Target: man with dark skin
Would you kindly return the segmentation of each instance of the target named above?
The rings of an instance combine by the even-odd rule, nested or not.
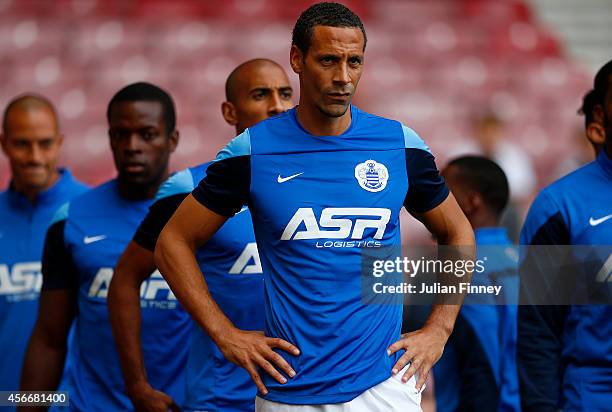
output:
[[[517,363],[520,387],[521,405],[523,411],[602,411],[610,409],[610,388],[612,384],[612,322],[612,307],[609,303],[610,267],[612,260],[612,134],[612,61],[608,61],[598,70],[593,83],[593,90],[583,103],[583,110],[587,116],[585,126],[590,142],[602,145],[596,159],[561,178],[541,190],[531,206],[521,233],[521,264],[519,270],[521,282],[518,322]],[[593,297],[603,290],[608,300],[580,299],[580,291],[584,286]],[[560,256],[573,257],[572,265],[562,262]],[[588,259],[579,249],[589,245]],[[592,122],[587,121],[592,109]],[[568,252],[569,245],[578,245]]]
[[[67,169],[59,169],[57,165],[63,139],[54,107],[45,97],[27,94],[15,98],[6,106],[0,138],[3,153],[7,156],[11,171],[11,181],[8,189],[0,194],[0,272],[0,390],[17,390],[26,345],[35,322],[41,281],[40,260],[45,233],[56,210],[64,203],[87,189],[84,185],[76,181]]]
[[[120,90],[109,103],[107,113],[110,143],[118,177],[107,182],[75,198],[59,210],[47,233],[43,258],[43,284],[37,321],[28,346],[21,381],[21,390],[56,390],[62,378],[62,385],[70,393],[71,409],[87,411],[128,409],[132,405],[123,392],[118,356],[114,350],[106,305],[106,297],[116,261],[136,227],[144,215],[160,185],[168,176],[168,161],[178,142],[178,132],[175,127],[174,103],[166,92],[148,83],[135,83]],[[186,353],[172,353],[177,360],[175,364],[155,365],[167,357],[163,346],[155,346],[149,341],[150,349],[145,355],[152,361],[151,377],[162,389],[180,395],[182,389],[182,364],[177,362],[185,358]],[[157,283],[154,288],[148,288],[144,300],[150,306],[144,316],[146,330],[172,318],[175,311],[179,311],[168,289]],[[62,377],[62,373],[67,355],[68,334],[74,319],[75,323],[74,337],[71,342],[70,358],[71,366]],[[160,380],[160,370],[175,375],[175,382]]]
[[[494,161],[482,156],[472,155],[452,159],[442,172],[449,188],[474,229],[479,259],[486,261],[485,269],[474,278],[472,284],[500,286],[500,294],[482,297],[477,295],[468,296],[461,310],[456,324],[442,357],[434,368],[436,398],[439,412],[452,411],[519,411],[518,380],[516,369],[516,327],[518,291],[518,250],[514,249],[507,232],[500,224],[501,215],[508,203],[509,195],[508,181],[504,172]]]
[[[142,282],[150,276],[156,269],[153,257],[153,248],[148,248],[148,241],[142,239],[146,235],[146,227],[141,227],[119,260],[109,289],[108,302],[111,322],[118,352],[120,356],[127,393],[137,411],[165,411],[176,402],[168,395],[151,387],[147,379],[143,362],[140,338],[140,290]],[[222,113],[227,123],[235,127],[237,135],[241,133],[247,128],[262,120],[280,113],[292,107],[292,90],[285,72],[277,63],[267,59],[254,59],[239,65],[228,77],[226,84],[226,101],[221,104]],[[219,398],[227,399],[236,391],[242,399],[242,393],[246,392],[250,394],[250,404],[254,406],[254,391],[239,379],[228,379],[228,384],[221,387],[209,387],[206,391],[215,394],[214,400],[206,402],[198,398],[198,394],[187,393],[189,404],[185,405],[185,409],[220,409]],[[224,254],[233,248],[239,257],[244,247],[241,242],[236,241],[224,246]],[[209,355],[209,362],[214,363],[211,367],[220,370],[228,367],[225,362],[220,363]],[[223,260],[216,262],[214,254],[208,258],[209,264],[218,266],[227,273]],[[263,294],[259,296],[245,296],[245,300],[253,300],[255,305],[263,306]],[[240,230],[252,233],[250,222],[244,221]],[[160,209],[164,199],[159,197],[155,204]],[[155,223],[161,229],[166,222],[158,219]],[[142,223],[153,219],[151,212]],[[239,404],[235,407],[249,408],[249,405]],[[188,386],[189,393],[199,389]],[[203,368],[194,361],[194,368]],[[241,233],[235,233],[233,238],[240,237]],[[184,347],[184,341],[175,343]],[[185,191],[186,196],[193,187]]]
[[[199,186],[188,196],[162,231],[155,250],[155,262],[185,308],[217,344],[227,359],[245,368],[258,387],[257,411],[313,411],[420,410],[420,391],[434,362],[439,358],[455,322],[460,305],[435,305],[423,329],[400,337],[402,306],[361,304],[359,248],[399,244],[399,210],[403,204],[424,223],[442,244],[467,246],[473,258],[474,237],[468,222],[440,177],[428,149],[415,132],[397,122],[364,113],[350,104],[363,70],[366,36],[361,20],[347,8],[337,3],[317,3],[304,12],[295,25],[290,57],[291,67],[300,76],[300,101],[298,107],[248,129],[222,150]],[[245,204],[250,206],[264,273],[266,294],[266,334],[239,329],[228,319],[212,297],[193,253]]]

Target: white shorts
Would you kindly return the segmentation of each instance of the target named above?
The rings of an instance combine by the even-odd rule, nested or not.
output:
[[[296,405],[279,403],[256,397],[256,412],[422,412],[421,405],[421,393],[424,388],[419,391],[416,390],[416,380],[414,375],[407,383],[401,383],[401,378],[408,367],[407,365],[401,372],[367,390],[351,401],[343,403],[316,405]]]

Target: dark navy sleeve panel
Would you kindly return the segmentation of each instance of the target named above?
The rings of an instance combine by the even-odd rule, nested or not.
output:
[[[154,251],[157,240],[161,232],[174,213],[178,208],[189,192],[185,193],[181,193],[165,197],[158,200],[151,206],[147,214],[134,235],[133,241],[144,248],[152,252]]]
[[[522,410],[527,412],[558,411],[559,407],[562,376],[563,372],[561,359],[562,347],[562,335],[569,308],[565,306],[534,306],[520,305],[518,311],[517,367],[519,379]]]
[[[230,157],[219,160],[209,166],[206,176],[193,191],[192,194],[196,200],[214,212],[224,216],[231,217],[241,210],[242,207],[248,203],[250,191],[250,155],[242,155],[244,156]]]
[[[460,314],[448,343],[456,346],[457,366],[460,378],[459,382],[453,383],[458,386],[459,396],[459,404],[457,410],[462,411],[486,411],[497,412],[498,408],[500,391],[494,372],[482,343],[468,321]]]
[[[521,231],[520,240],[520,245],[567,245],[570,239],[568,225],[561,208],[550,193],[552,187],[548,187],[540,192],[531,205]]]
[[[66,220],[61,220],[52,224],[49,228],[46,235],[43,254],[42,269],[43,281],[42,290],[70,289],[78,290],[78,272],[71,255],[65,244],[64,237],[64,231]]]
[[[562,335],[569,308],[565,306],[549,306],[521,305],[518,309],[517,367],[519,379],[521,404],[524,411],[557,411],[559,407],[562,375],[562,352],[563,346]],[[521,244],[526,245],[567,245],[570,241],[569,231],[560,209],[546,188],[537,197],[531,207],[521,232]],[[519,271],[521,279],[520,290],[520,302],[529,302],[529,295],[531,288],[552,288],[555,277],[554,273],[539,273],[538,268],[555,268],[555,262],[549,262],[551,257],[547,254],[536,254],[533,249],[521,248],[521,262]]]
[[[405,148],[406,166],[408,177],[408,191],[404,201],[404,205],[408,211],[420,213],[428,211],[436,207],[448,197],[449,191],[435,164],[434,156],[428,151],[418,148]]]

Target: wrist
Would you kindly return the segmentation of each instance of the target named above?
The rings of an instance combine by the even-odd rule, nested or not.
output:
[[[438,335],[446,342],[452,332],[453,328],[452,326],[446,325],[441,322],[433,321],[428,321],[424,326],[424,328],[430,330]]]
[[[235,340],[234,338],[235,334],[239,331],[230,321],[228,324],[222,327],[220,327],[215,330],[210,332],[209,334],[218,347],[221,348],[225,347],[227,342],[231,342]]]
[[[133,379],[130,384],[126,386],[126,393],[131,399],[136,394],[146,391],[152,388],[147,380],[143,377],[134,381]]]

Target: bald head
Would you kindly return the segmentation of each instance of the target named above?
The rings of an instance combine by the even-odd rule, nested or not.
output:
[[[18,112],[27,113],[29,112],[40,111],[46,112],[52,119],[55,124],[55,130],[58,131],[59,127],[56,111],[52,103],[45,96],[34,94],[24,94],[13,98],[6,107],[4,113],[2,126],[4,135],[9,134],[9,130],[12,116]]]
[[[235,68],[228,77],[225,84],[226,101],[234,102],[238,93],[249,79],[256,72],[265,72],[270,75],[274,72],[276,72],[286,79],[288,84],[287,76],[283,68],[279,64],[272,60],[264,58],[257,58],[246,61]]]
[[[2,133],[0,137],[2,148],[10,163],[12,175],[12,183],[15,189],[33,200],[39,192],[48,189],[57,179],[59,175],[56,167],[63,138],[60,133],[55,109],[49,100],[41,96],[29,94],[18,96],[9,103],[4,112]]]
[[[228,123],[236,127],[237,133],[241,133],[246,128],[268,117],[284,111],[292,107],[292,90],[285,71],[278,63],[268,59],[258,58],[242,63],[231,72],[227,79],[225,87],[226,99],[222,106],[223,116]]]

